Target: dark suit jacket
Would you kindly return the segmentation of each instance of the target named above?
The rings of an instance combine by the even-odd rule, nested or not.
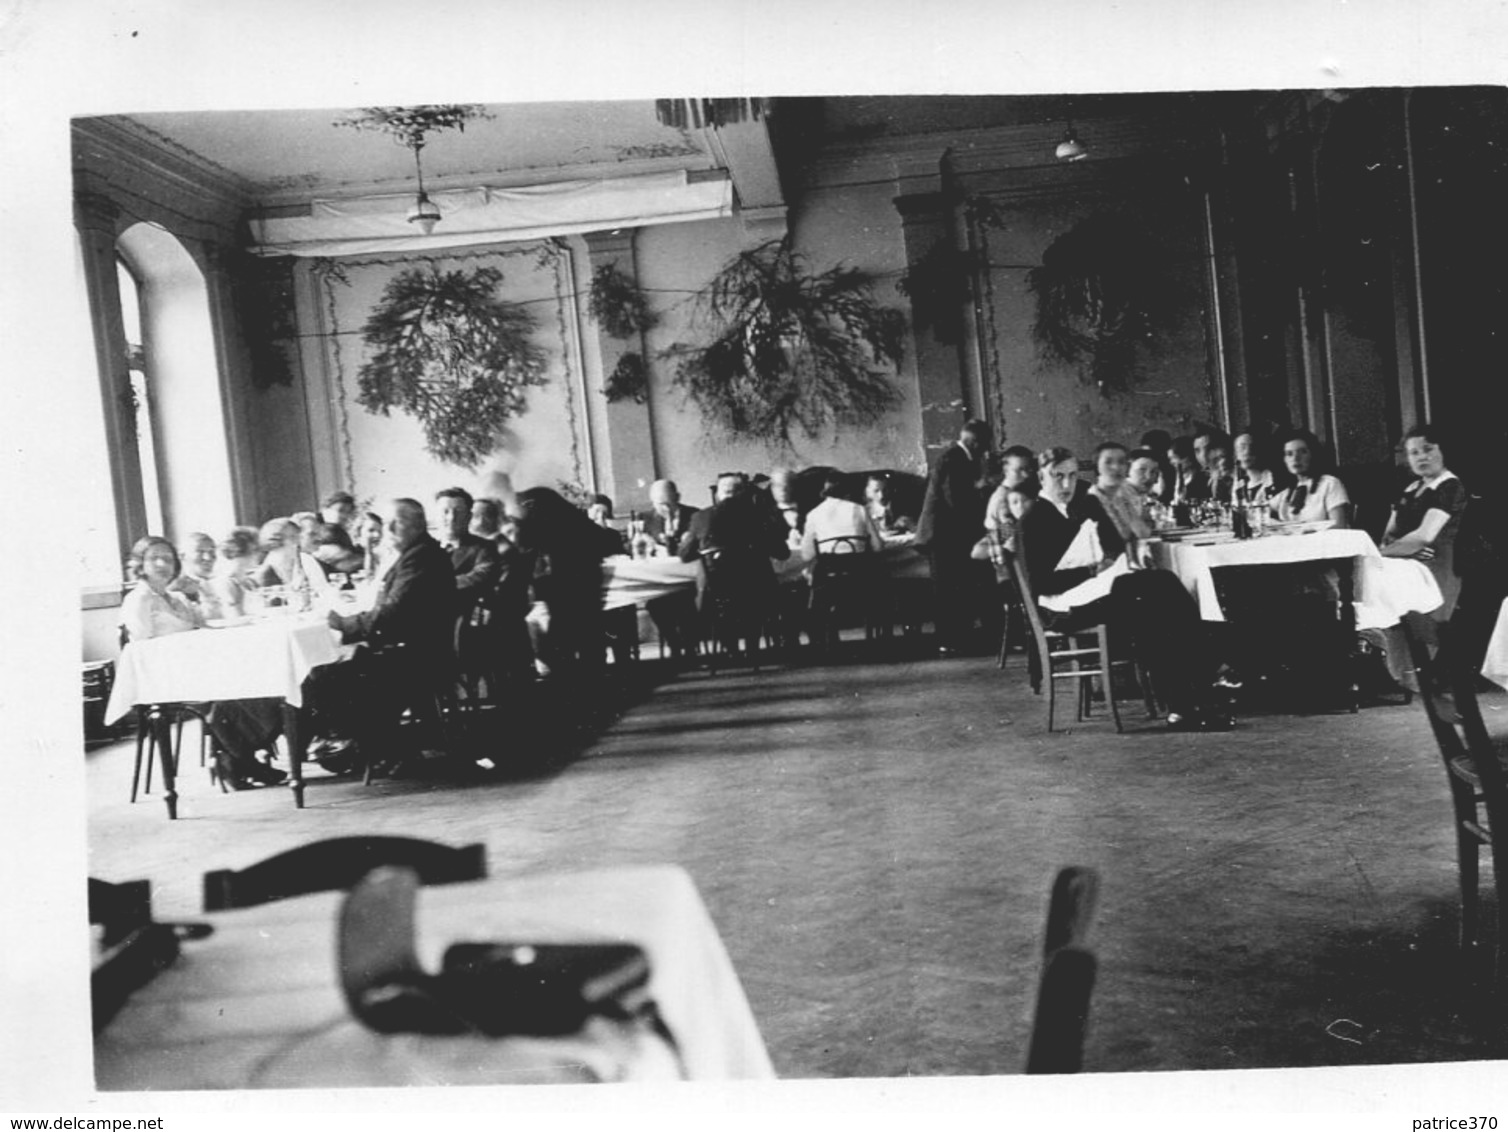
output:
[[[1067,517],[1047,499],[1038,499],[1022,520],[1018,532],[1018,552],[1024,554],[1029,582],[1035,595],[1039,597],[1063,592],[1094,575],[1092,567],[1058,571],[1057,565],[1077,534],[1084,520],[1095,518],[1077,498],[1070,505]]]
[[[676,519],[674,532],[667,537],[667,521],[657,510],[649,510],[644,519],[644,531],[655,543],[665,546],[670,554],[678,554],[681,540],[686,537],[693,517],[700,513],[697,509],[684,504],[676,504]]]
[[[449,550],[448,554],[455,577],[455,586],[458,596],[458,604],[463,606],[480,599],[489,597],[501,575],[502,564],[496,542],[468,533],[462,534],[457,545]]]
[[[359,614],[338,617],[343,642],[365,641],[378,646],[400,643],[411,647],[429,659],[442,660],[452,651],[455,620],[456,582],[450,558],[436,541],[426,535],[402,552],[384,578],[374,608]]]
[[[725,501],[695,514],[678,555],[685,562],[697,561],[705,548],[722,551],[715,579],[711,571],[708,577],[709,585],[724,586],[730,589],[773,585],[775,575],[769,559],[786,560],[791,553],[786,541],[787,525],[764,493],[753,493]]]
[[[981,469],[978,461],[970,457],[961,445],[954,443],[938,460],[930,474],[917,529],[916,546],[935,549],[968,551],[983,535],[987,496],[977,485]]]

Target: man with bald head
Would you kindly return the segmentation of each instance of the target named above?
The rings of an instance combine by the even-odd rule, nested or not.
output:
[[[681,503],[677,486],[672,480],[662,479],[654,482],[650,488],[650,501],[653,509],[646,515],[644,522],[645,533],[671,557],[679,553],[680,543],[689,529],[692,517],[697,514],[697,509]]]
[[[402,497],[391,502],[388,530],[396,558],[383,578],[376,601],[370,610],[349,616],[331,611],[327,623],[340,634],[343,643],[365,644],[347,661],[316,669],[313,678],[320,721],[333,733],[357,740],[365,760],[372,765],[393,761],[398,753],[392,748],[403,709],[428,694],[437,680],[444,680],[453,670],[456,582],[450,557],[429,534],[425,510],[418,501]]]

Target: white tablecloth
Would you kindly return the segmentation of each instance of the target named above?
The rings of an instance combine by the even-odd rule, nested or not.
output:
[[[1199,603],[1203,620],[1224,621],[1210,570],[1217,568],[1349,558],[1354,562],[1354,601],[1358,629],[1385,628],[1397,623],[1406,611],[1428,612],[1439,607],[1443,601],[1438,586],[1426,567],[1414,560],[1383,558],[1368,533],[1354,529],[1335,529],[1303,534],[1275,535],[1243,540],[1230,539],[1206,545],[1197,540],[1150,542],[1153,560],[1159,567],[1173,571]]]
[[[659,1040],[631,1040],[623,1028],[600,1024],[566,1038],[380,1035],[350,1017],[335,971],[336,916],[344,893],[321,893],[251,909],[200,916],[215,927],[208,939],[184,941],[179,961],[137,992],[95,1040],[96,1078],[101,1090],[162,1090],[518,1083],[679,1077],[680,1068]],[[437,970],[445,947],[456,942],[565,943],[595,941],[631,942],[644,948],[651,964],[650,992],[678,1045],[686,1078],[716,1080],[774,1077],[773,1069],[744,993],[719,936],[689,876],[677,866],[651,866],[491,880],[421,889],[417,911],[419,956],[427,970]]]
[[[700,567],[696,562],[688,563],[672,557],[658,557],[638,559],[627,556],[612,556],[603,561],[603,609],[610,610],[630,605],[644,606],[649,601],[680,591],[694,591],[697,585]]]
[[[115,682],[106,711],[106,723],[120,719],[136,704],[230,700],[269,697],[282,698],[295,707],[302,704],[302,683],[312,669],[340,658],[338,637],[327,625],[324,612],[268,619],[230,628],[194,630],[130,643],[117,661]]]
[[[1482,676],[1508,689],[1508,601],[1505,601],[1500,609],[1494,629],[1490,639],[1482,669]]]

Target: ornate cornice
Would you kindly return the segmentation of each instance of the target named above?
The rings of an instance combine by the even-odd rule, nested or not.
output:
[[[74,119],[72,126],[75,167],[90,169],[109,179],[112,172],[125,168],[189,194],[207,195],[220,204],[235,209],[245,208],[253,198],[253,186],[229,171],[125,116]]]

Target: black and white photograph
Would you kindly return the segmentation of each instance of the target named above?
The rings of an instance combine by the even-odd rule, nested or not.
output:
[[[1010,5],[694,4],[251,6],[16,4],[0,17],[9,421],[4,473],[22,507],[7,630],[7,890],[14,894],[0,1110],[56,1116],[282,1114],[299,1125],[413,1113],[759,1120],[952,1112],[968,1128],[1012,1118],[1183,1122],[1325,1112],[1367,1126],[1491,1128],[1508,1033],[1508,439],[1508,104],[1501,5],[1327,2]]]

